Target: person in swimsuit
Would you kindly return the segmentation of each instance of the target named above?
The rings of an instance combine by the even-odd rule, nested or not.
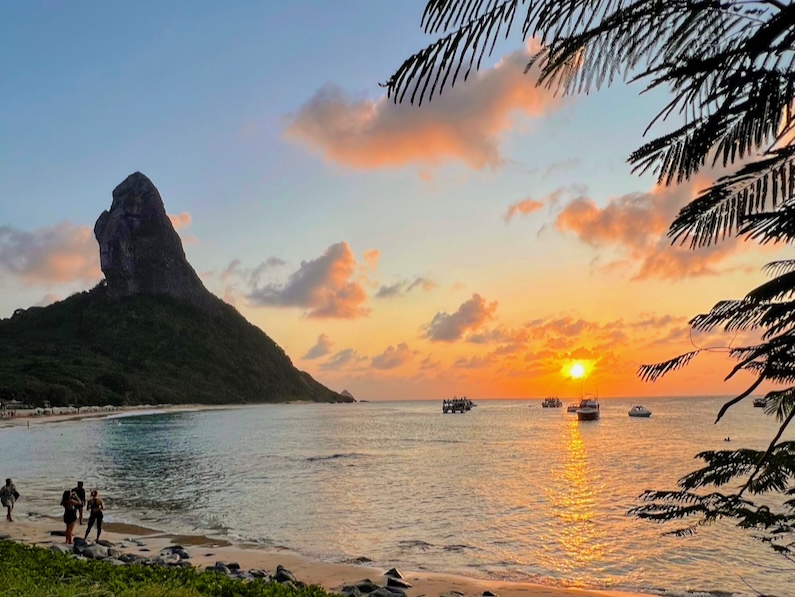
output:
[[[71,491],[68,490],[63,493],[61,504],[64,508],[63,520],[66,525],[66,544],[72,544],[73,532],[77,522],[78,516],[77,508],[81,506],[82,503],[78,497]]]
[[[87,503],[87,507],[89,510],[89,516],[87,529],[85,535],[86,540],[95,522],[96,524],[97,531],[96,538],[98,542],[102,531],[102,527],[104,504],[101,498],[98,497],[98,490],[95,489],[90,492],[90,498]]]

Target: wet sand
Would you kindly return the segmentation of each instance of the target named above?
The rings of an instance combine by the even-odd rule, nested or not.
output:
[[[112,542],[122,551],[148,557],[156,556],[162,549],[179,543],[191,553],[191,563],[200,570],[217,562],[237,562],[243,570],[260,569],[273,572],[279,564],[288,569],[300,580],[308,584],[319,585],[330,591],[337,591],[344,585],[367,579],[380,584],[386,584],[385,569],[361,565],[321,562],[310,559],[288,550],[249,544],[232,544],[224,538],[198,535],[175,535],[132,524],[107,522],[104,526],[101,538]],[[479,597],[487,590],[501,597],[633,597],[641,594],[616,591],[599,591],[561,588],[529,583],[487,580],[423,571],[401,570],[405,580],[413,585],[407,592],[407,597],[436,597],[455,591],[467,597]],[[14,522],[0,521],[0,537],[47,548],[54,543],[64,543],[63,535],[53,535],[52,531],[63,531],[64,524],[52,517],[31,515],[18,511]],[[77,525],[74,536],[83,536],[86,527]],[[88,541],[93,543],[94,531]]]

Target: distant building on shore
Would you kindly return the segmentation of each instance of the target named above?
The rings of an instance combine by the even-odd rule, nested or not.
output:
[[[27,403],[17,400],[7,400],[0,403],[0,410],[7,411],[13,411],[23,409],[31,409],[34,407]]]

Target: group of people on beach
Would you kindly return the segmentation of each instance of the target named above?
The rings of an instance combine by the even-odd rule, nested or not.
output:
[[[87,500],[83,481],[79,481],[73,489],[64,491],[60,504],[64,509],[63,520],[66,526],[65,536],[67,544],[72,544],[75,526],[84,524],[83,517],[84,510],[88,509],[89,514],[88,523],[84,538],[87,539],[92,529],[96,524],[96,540],[99,540],[102,530],[102,524],[104,516],[104,502],[99,496],[99,491],[95,489],[91,490],[90,496]],[[6,521],[13,522],[12,513],[14,506],[20,495],[11,479],[7,478],[5,484],[0,490],[0,501],[7,512]]]
[[[84,538],[87,539],[92,527],[96,524],[97,533],[95,540],[99,540],[102,530],[102,525],[104,514],[104,501],[99,497],[97,488],[90,491],[90,498],[86,501],[86,492],[83,481],[79,481],[75,488],[63,492],[61,505],[64,509],[63,519],[66,526],[66,544],[72,544],[75,525],[84,525],[83,518],[84,509],[88,509],[89,513],[88,524]]]

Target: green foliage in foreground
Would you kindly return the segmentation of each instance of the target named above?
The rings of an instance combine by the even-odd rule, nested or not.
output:
[[[251,324],[232,307],[218,299],[213,314],[168,297],[141,296],[119,301],[109,300],[103,283],[89,291],[82,292],[49,306],[17,310],[11,318],[0,320],[0,400],[14,398],[42,407],[47,400],[52,406],[125,405],[163,403],[201,403],[216,404],[305,400],[336,403],[345,399],[295,368],[283,350],[258,328]]]
[[[51,596],[56,597],[75,597],[79,595],[126,597],[188,597],[207,596],[230,597],[328,597],[328,593],[318,586],[297,589],[277,583],[233,580],[215,572],[201,572],[188,568],[165,569],[135,565],[119,566],[99,561],[80,561],[70,556],[35,547],[0,540],[0,595],[23,595],[27,597]]]

